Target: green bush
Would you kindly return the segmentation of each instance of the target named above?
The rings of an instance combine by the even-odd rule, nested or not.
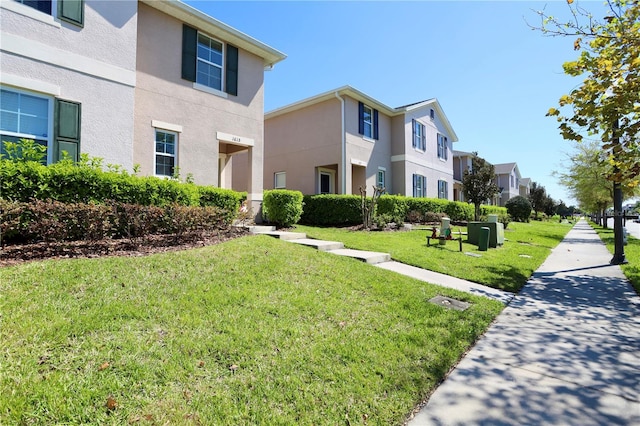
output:
[[[94,241],[109,238],[134,238],[157,234],[180,234],[228,229],[231,224],[226,211],[215,206],[206,207],[173,205],[164,207],[112,202],[107,204],[65,203],[53,200],[24,202],[0,200],[0,233],[2,237],[2,244],[16,243],[51,242],[86,240]]]
[[[474,205],[465,202],[453,201],[449,201],[445,207],[444,213],[453,221],[468,221],[473,220],[474,216]]]
[[[480,210],[480,215],[485,217],[489,215],[490,214],[496,214],[500,216],[502,214],[506,214],[508,213],[506,207],[504,207],[493,205],[481,205]]]
[[[507,201],[505,205],[506,209],[509,214],[515,221],[522,222],[528,222],[532,209],[531,204],[528,199],[522,196],[517,196]]]
[[[305,195],[303,200],[304,204],[303,212],[300,222],[307,225],[316,226],[342,226],[362,224],[361,197],[356,195],[344,195],[324,194],[322,195]]]
[[[408,220],[408,214],[409,210],[408,208],[407,197],[392,195],[383,195],[378,199],[377,204],[376,215],[386,215],[393,219],[389,222],[398,221],[395,219]]]
[[[301,192],[288,190],[269,190],[264,192],[263,209],[263,214],[269,223],[274,223],[281,227],[288,227],[295,224],[300,220],[303,210],[303,196]]]
[[[188,206],[214,206],[227,211],[230,220],[236,216],[241,202],[246,194],[210,186],[203,186],[150,176],[143,177],[132,175],[115,167],[110,171],[103,170],[101,160],[83,156],[80,162],[74,164],[71,160],[64,160],[47,166],[33,161],[17,161],[4,159],[0,160],[0,197],[5,200],[26,202],[34,199],[41,200],[54,200],[67,203],[103,203],[113,200],[127,204],[137,204],[147,206],[167,206],[176,204]]]

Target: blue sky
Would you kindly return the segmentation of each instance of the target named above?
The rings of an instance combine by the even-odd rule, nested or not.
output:
[[[560,137],[555,119],[544,116],[549,108],[556,106],[558,98],[580,84],[581,79],[563,75],[562,63],[577,58],[572,38],[546,37],[528,27],[527,22],[536,25],[540,23],[534,10],[544,9],[554,16],[569,17],[565,1],[532,2],[528,1],[378,1],[372,2],[350,1],[241,1],[225,2],[198,0],[185,1],[215,18],[285,53],[289,57],[265,74],[265,111],[271,110],[314,95],[346,85],[351,85],[387,105],[395,107],[435,97],[439,100],[459,139],[453,149],[478,152],[480,156],[493,163],[516,162],[522,175],[544,186],[551,197],[569,204],[575,203],[551,173],[562,168],[563,161],[574,146]],[[581,3],[590,10],[602,7],[598,0]]]

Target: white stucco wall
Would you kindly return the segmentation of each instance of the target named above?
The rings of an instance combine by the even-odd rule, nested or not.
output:
[[[122,165],[126,169],[131,170],[133,164],[132,157],[135,68],[137,21],[137,1],[129,0],[118,2],[117,8],[109,1],[87,1],[84,10],[84,27],[75,26],[13,1],[1,1],[0,6],[0,26],[2,30],[0,61],[2,68],[0,79],[3,86],[81,103],[82,112],[81,135],[81,152],[104,158],[105,162]]]

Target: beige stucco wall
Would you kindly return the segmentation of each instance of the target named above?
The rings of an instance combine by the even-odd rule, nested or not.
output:
[[[81,142],[81,152],[104,158],[105,162],[121,165],[131,171],[132,163],[133,122],[137,20],[137,0],[120,1],[116,9],[109,1],[85,1],[83,28],[61,21],[27,6],[11,1],[3,1],[0,5],[0,25],[2,32],[0,42],[2,71],[0,77],[3,86],[53,98],[57,97],[82,104]]]
[[[378,118],[378,140],[373,140],[358,133],[359,117],[357,100],[344,95],[345,103],[346,129],[346,152],[347,166],[346,185],[347,193],[353,193],[359,196],[359,187],[363,185],[369,195],[373,194],[373,188],[376,184],[378,169],[382,168],[386,171],[388,192],[391,190],[391,118],[379,111]],[[354,182],[354,176],[350,173],[351,165],[366,166],[365,174],[366,182]]]
[[[317,167],[328,166],[338,167],[336,175],[336,190],[339,190],[339,180],[340,176],[339,167],[341,161],[341,103],[336,97],[283,115],[265,119],[265,152],[264,175],[265,189],[274,189],[274,173],[286,171],[286,179],[287,189],[297,190],[307,194],[314,194],[318,192],[317,173]]]
[[[138,12],[138,47],[135,125],[134,161],[139,164],[143,174],[154,175],[154,143],[155,131],[152,119],[180,127],[178,146],[177,163],[181,176],[192,175],[196,183],[219,185],[219,153],[226,151],[226,144],[218,142],[216,135],[220,132],[253,140],[254,145],[251,149],[251,165],[233,185],[230,181],[231,172],[227,170],[225,186],[240,190],[250,189],[250,197],[258,200],[262,198],[263,127],[264,92],[263,88],[264,68],[262,59],[243,50],[239,49],[238,96],[224,97],[194,89],[194,83],[181,79],[182,38],[182,22],[153,8],[141,3]],[[237,162],[234,154],[231,163]]]

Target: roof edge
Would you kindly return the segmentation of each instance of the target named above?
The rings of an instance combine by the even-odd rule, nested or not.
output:
[[[226,24],[179,0],[138,0],[151,7],[176,18],[184,22],[195,26],[215,36],[217,35],[240,48],[263,58],[265,67],[271,67],[277,63],[285,59],[287,55],[268,45]]]

